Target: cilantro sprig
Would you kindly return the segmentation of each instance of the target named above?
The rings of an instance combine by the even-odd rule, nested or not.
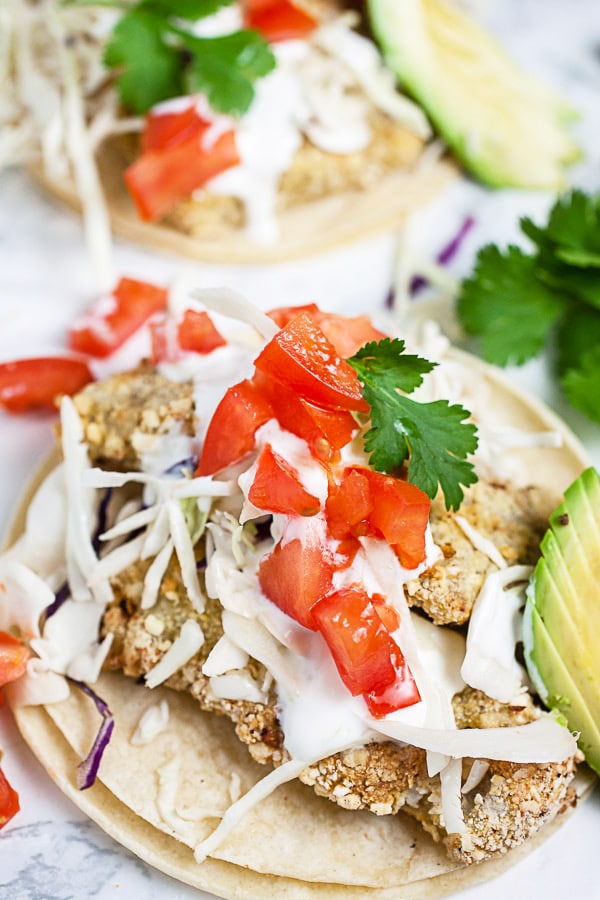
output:
[[[217,112],[238,116],[246,112],[253,100],[255,80],[269,73],[275,67],[275,58],[268,44],[255,30],[241,30],[215,37],[200,37],[193,32],[193,23],[231,4],[232,0],[137,0],[132,4],[111,0],[78,0],[86,5],[107,5],[123,9],[123,13],[114,28],[104,50],[104,64],[115,71],[117,87],[122,104],[136,114],[144,114],[154,105],[168,99],[200,91],[206,94],[209,104]]]
[[[446,400],[419,402],[406,396],[422,384],[424,375],[432,371],[437,364],[418,356],[405,353],[405,341],[387,338],[377,342],[369,342],[348,360],[357,373],[363,387],[363,396],[370,407],[371,428],[365,434],[365,448],[370,455],[370,463],[376,470],[390,473],[400,469],[408,460],[408,479],[433,499],[441,487],[447,509],[459,507],[464,495],[462,486],[467,486],[478,480],[472,464],[466,460],[467,455],[474,452],[477,446],[476,426],[465,421],[471,415],[463,406],[449,404]]]
[[[534,243],[530,252],[511,245],[504,252],[494,245],[487,245],[479,250],[473,273],[461,286],[457,304],[458,316],[466,332],[478,338],[482,354],[486,360],[497,365],[523,364],[546,348],[550,351],[556,376],[567,400],[591,419],[600,423],[600,236],[600,194],[592,197],[577,189],[556,200],[545,226],[539,227],[528,217],[520,221],[521,230]]]

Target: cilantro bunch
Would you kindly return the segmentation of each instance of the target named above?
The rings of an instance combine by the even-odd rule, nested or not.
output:
[[[114,6],[124,10],[113,30],[104,51],[104,64],[116,72],[117,87],[122,104],[136,114],[144,114],[153,106],[164,100],[197,92],[204,92],[210,105],[215,111],[232,115],[243,115],[253,100],[255,80],[269,73],[275,67],[275,58],[266,41],[256,31],[242,30],[216,37],[200,37],[194,34],[193,23],[231,4],[234,0],[139,0],[131,4],[113,0],[78,0],[86,5]]]
[[[494,245],[488,245],[479,250],[473,274],[462,283],[457,303],[458,316],[466,332],[479,338],[482,356],[495,365],[521,364],[536,356],[546,347],[550,350],[555,372],[567,400],[594,421],[600,423],[600,195],[590,197],[577,189],[557,200],[544,227],[536,226],[530,218],[523,218],[520,223],[521,230],[533,243],[534,249],[528,252],[511,245],[503,252]]]
[[[363,396],[370,407],[371,428],[365,434],[365,449],[370,455],[370,464],[376,470],[389,473],[397,471],[408,461],[408,479],[433,499],[441,487],[447,509],[459,507],[464,495],[461,485],[467,486],[478,480],[473,467],[465,458],[477,448],[476,426],[465,421],[471,415],[464,407],[441,400],[426,403],[417,401],[407,396],[423,383],[423,374],[430,373],[437,364],[415,355],[406,354],[404,340],[386,338],[378,342],[368,342],[348,361],[355,370],[363,387]]]

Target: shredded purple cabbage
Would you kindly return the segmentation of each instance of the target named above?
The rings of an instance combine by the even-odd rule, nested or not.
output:
[[[55,594],[55,600],[44,610],[43,617],[44,621],[46,621],[54,615],[71,596],[68,582],[65,582]]]
[[[110,740],[114,726],[114,718],[107,705],[86,683],[73,679],[68,680],[93,700],[99,713],[103,717],[91,749],[87,756],[78,764],[76,779],[79,790],[85,790],[94,784],[103,754]]]
[[[467,216],[464,220],[457,233],[439,253],[436,257],[436,262],[441,266],[449,264],[458,252],[465,238],[475,223],[473,216]],[[413,296],[428,285],[427,279],[421,276],[415,276],[412,280],[409,289],[411,295]]]
[[[164,471],[164,475],[175,475],[179,477],[185,477],[183,476],[193,475],[198,465],[199,459],[195,456],[191,456],[187,458],[176,462]]]

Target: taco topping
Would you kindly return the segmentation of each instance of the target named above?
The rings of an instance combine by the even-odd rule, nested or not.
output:
[[[337,352],[336,332],[345,342],[343,319],[329,318],[331,340],[320,330],[320,311],[276,312],[281,328],[228,295],[228,301],[266,333],[262,346],[233,338],[206,354],[188,354],[164,366],[182,379],[172,381],[150,366],[102,379],[61,403],[62,463],[33,501],[39,518],[52,500],[60,534],[54,547],[30,557],[33,521],[0,562],[9,602],[2,607],[3,627],[23,627],[34,655],[18,684],[22,698],[43,697],[41,676],[70,677],[94,686],[102,668],[117,669],[155,689],[158,684],[192,693],[204,709],[226,713],[256,760],[275,764],[275,770],[230,807],[214,835],[197,846],[198,860],[213,849],[246,809],[284,781],[297,777],[346,809],[368,808],[380,815],[409,811],[459,860],[469,863],[522,842],[570,800],[576,748],[570,732],[534,704],[515,658],[514,620],[541,527],[536,510],[549,507],[540,488],[515,489],[474,475],[464,458],[476,445],[466,410],[435,395],[403,405],[431,365],[416,355],[404,357],[402,341],[371,341],[348,361]],[[110,732],[108,713],[91,687],[104,722],[85,765],[85,783],[93,777]],[[394,453],[388,461],[385,441],[391,434],[376,411],[379,390],[396,419]],[[173,778],[165,773],[160,805],[175,832],[180,818],[165,799]],[[279,392],[298,410],[297,424],[280,417]],[[44,620],[66,575],[71,595]],[[524,819],[520,803],[529,790],[539,806]],[[466,645],[463,633],[433,622],[463,623],[470,619]],[[372,468],[375,453],[386,456],[390,472]],[[507,607],[494,625],[487,624],[498,601]],[[464,489],[463,523],[457,522],[455,508]],[[445,440],[449,458],[439,462],[439,440]],[[433,460],[422,484],[421,458]],[[395,390],[388,366],[402,372]],[[438,421],[437,446],[426,448]],[[503,810],[500,830],[493,823],[500,803]],[[491,628],[503,647],[488,644]],[[413,439],[421,413],[421,443]],[[43,699],[57,699],[54,682]],[[19,614],[13,604],[26,595]],[[445,602],[456,593],[461,603]]]

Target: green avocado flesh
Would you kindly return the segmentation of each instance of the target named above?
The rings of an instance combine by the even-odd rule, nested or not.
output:
[[[524,618],[524,644],[526,664],[531,678],[545,703],[562,714],[571,730],[580,733],[579,744],[590,766],[600,774],[600,476],[594,468],[588,468],[567,490],[563,501],[550,517],[550,528],[541,543],[542,555],[536,566],[529,589]]]
[[[388,65],[399,80],[400,87],[421,104],[436,130],[457,157],[472,174],[489,186],[534,189],[557,189],[564,185],[564,166],[578,158],[580,154],[566,127],[566,122],[574,114],[554,92],[519,68],[482,28],[455,5],[444,0],[368,0],[369,15],[373,32]]]

